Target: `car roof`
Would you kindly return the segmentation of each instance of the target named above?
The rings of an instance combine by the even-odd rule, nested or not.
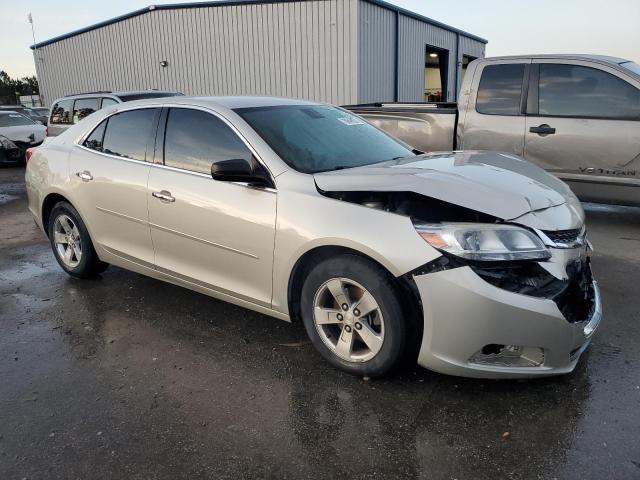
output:
[[[179,104],[209,107],[216,109],[227,109],[232,110],[242,108],[249,108],[292,105],[323,105],[320,103],[306,100],[291,98],[258,96],[178,96],[176,97],[168,97],[144,99],[132,101],[125,103],[127,107],[131,106],[153,104]],[[123,104],[121,107],[126,108]]]
[[[603,55],[585,54],[534,54],[530,55],[513,55],[507,56],[487,57],[483,60],[494,60],[527,59],[568,59],[589,60],[618,65],[622,63],[629,62],[629,60],[617,57]]]
[[[12,110],[0,110],[0,115],[17,114],[22,115],[20,112]]]
[[[146,90],[115,91],[100,91],[88,92],[66,95],[57,99],[54,103],[65,99],[88,98],[92,98],[100,96],[108,96],[115,97],[137,95],[169,94],[182,95],[181,92],[169,90],[162,90],[148,89]]]

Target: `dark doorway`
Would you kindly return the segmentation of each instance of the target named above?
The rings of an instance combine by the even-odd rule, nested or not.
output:
[[[427,45],[425,55],[424,88],[424,102],[447,102],[448,75],[449,51],[447,50],[438,48]]]

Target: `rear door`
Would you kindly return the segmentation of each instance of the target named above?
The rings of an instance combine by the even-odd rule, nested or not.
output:
[[[473,78],[469,103],[458,127],[460,135],[458,148],[470,150],[493,150],[522,155],[524,150],[525,118],[524,114],[527,79],[530,60],[519,59],[515,60],[492,61],[480,64],[476,70]]]
[[[629,183],[640,178],[640,90],[614,68],[591,62],[541,59],[535,60],[532,66],[525,136],[525,158],[565,180],[575,183],[598,185],[602,186]],[[583,191],[586,185],[575,185],[583,197],[596,198]]]
[[[94,242],[98,248],[103,248],[113,255],[153,269],[153,250],[148,222],[147,188],[150,166],[149,160],[153,157],[153,144],[160,108],[139,108],[121,112],[107,118],[94,129],[84,142],[72,151],[70,157],[71,185],[74,203],[88,226]]]
[[[193,108],[173,107],[167,111],[166,119],[161,119],[157,143],[161,152],[164,144],[164,155],[158,159],[161,165],[152,167],[149,179],[149,216],[157,269],[185,282],[202,286],[265,306],[271,305],[272,272],[276,211],[276,192],[272,189],[250,187],[246,184],[215,181],[211,175],[211,164],[217,161],[242,158],[253,162],[254,154],[237,132],[221,118],[209,112]]]

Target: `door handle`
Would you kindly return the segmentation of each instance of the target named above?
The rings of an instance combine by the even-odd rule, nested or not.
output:
[[[539,135],[543,136],[556,133],[556,129],[552,127],[551,127],[547,124],[543,124],[537,127],[530,127],[529,131],[532,133],[535,133]]]
[[[85,170],[86,171],[78,172],[77,171],[76,176],[78,176],[82,181],[87,182],[93,180],[93,177],[90,172]]]
[[[173,197],[169,191],[163,190],[159,192],[152,192],[152,196],[159,199],[164,202],[170,203],[175,202],[175,198]]]

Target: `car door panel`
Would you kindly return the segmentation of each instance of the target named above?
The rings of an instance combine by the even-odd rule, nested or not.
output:
[[[613,68],[591,62],[546,59],[534,61],[535,83],[530,90],[530,100],[527,110],[525,137],[525,158],[565,180],[586,200],[604,200],[596,191],[606,185],[608,201],[618,201],[625,203],[629,193],[622,187],[617,195],[615,186],[624,187],[640,186],[640,92],[636,96],[637,100],[630,102],[616,92],[623,90],[633,93],[634,86],[620,78]],[[536,131],[541,126],[549,127],[553,133]],[[607,81],[615,82],[608,89],[607,95]],[[634,107],[638,116],[634,119]]]
[[[151,144],[159,109],[137,109],[119,113],[102,122],[87,138],[83,145],[75,146],[70,157],[70,181],[73,185],[76,206],[89,228],[94,244],[98,249],[103,248],[110,253],[148,267],[154,267],[154,253],[148,221],[148,182],[151,164],[145,161],[146,151]],[[126,143],[137,142],[134,153],[128,152]],[[134,124],[121,123],[125,118],[138,118]],[[97,133],[104,124],[107,128],[101,135]]]
[[[148,187],[149,219],[155,252],[156,268],[163,273],[264,306],[270,306],[272,293],[272,270],[276,215],[276,192],[270,188],[255,188],[244,184],[213,180],[211,173],[211,164],[219,160],[242,158],[253,162],[255,154],[232,126],[214,113],[193,108],[174,107],[167,110],[161,120],[156,142],[160,165],[152,166]]]
[[[147,219],[147,184],[150,168],[148,164],[110,157],[78,146],[71,154],[70,163],[70,180],[73,184],[78,209],[91,231],[94,244],[122,257],[149,265],[153,265],[153,250]],[[80,178],[85,174],[87,179]]]
[[[161,271],[207,287],[267,306],[271,303],[271,281],[275,228],[276,195],[273,191],[250,188],[242,185],[216,181],[201,175],[161,168],[152,168],[149,180],[149,216],[157,269]],[[154,197],[152,192],[169,192],[174,201],[170,202]]]

